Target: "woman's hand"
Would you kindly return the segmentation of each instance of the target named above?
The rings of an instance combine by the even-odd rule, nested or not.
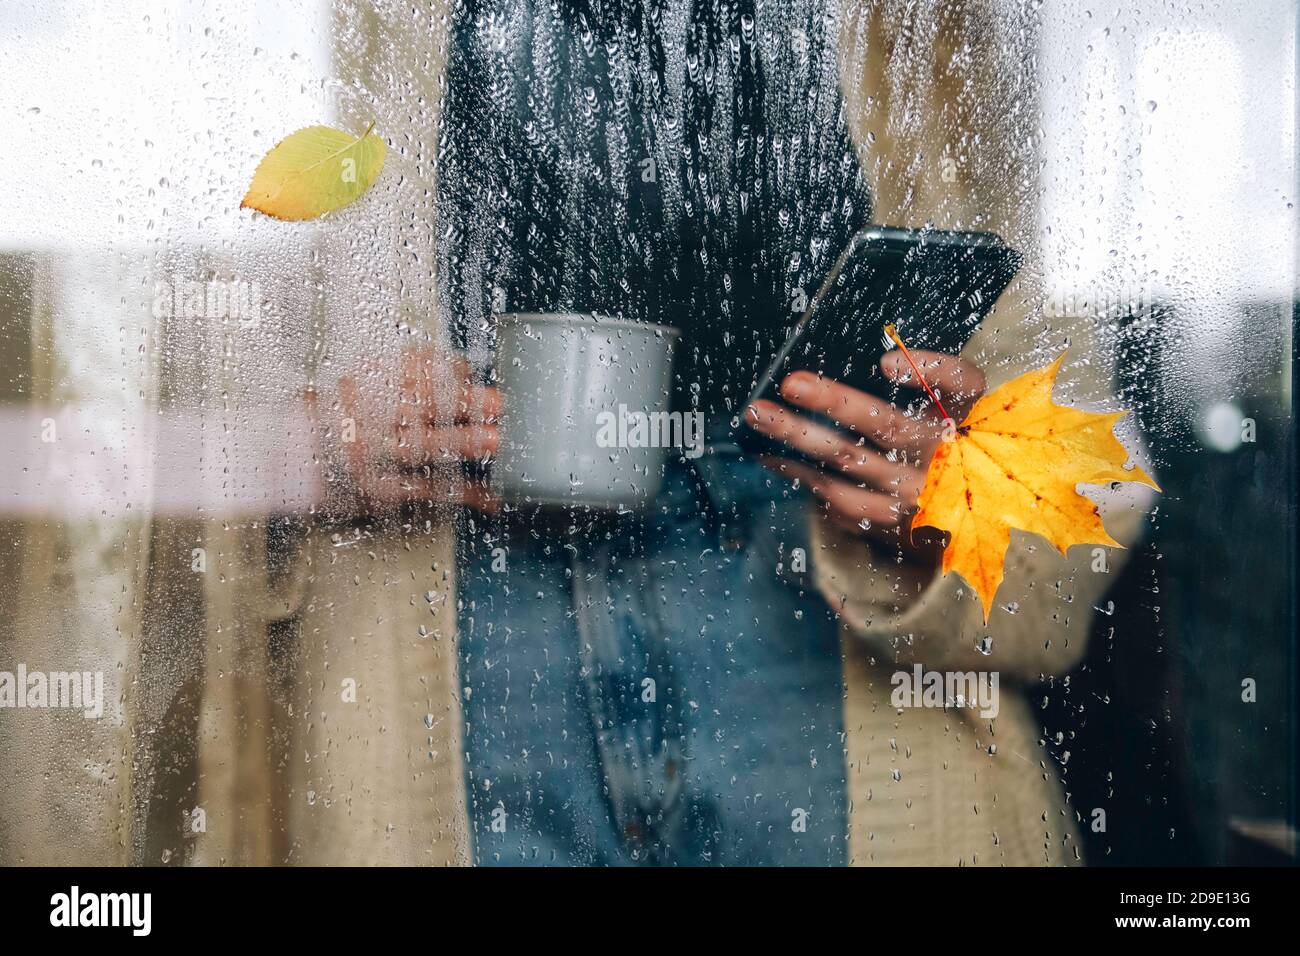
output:
[[[462,466],[465,462],[486,463],[498,450],[499,436],[496,421],[501,412],[501,397],[498,389],[477,384],[468,363],[461,357],[425,347],[407,349],[393,368],[370,364],[362,375],[341,378],[335,420],[329,423],[347,473],[366,507],[390,507],[410,501],[451,502],[489,511],[497,506],[481,480],[471,477]]]
[[[822,468],[773,457],[763,463],[782,476],[800,481],[815,495],[829,521],[895,546],[906,557],[926,563],[935,562],[941,550],[939,535],[923,532],[910,535],[910,516],[915,513],[928,465],[946,430],[953,435],[956,423],[948,424],[932,403],[909,415],[883,399],[808,372],[795,372],[783,379],[780,393],[792,405],[829,416],[853,434],[829,428],[766,400],[752,404],[746,419],[758,432],[782,441],[822,464]],[[987,384],[980,368],[964,359],[936,352],[912,351],[911,356],[958,424]],[[884,355],[880,366],[888,377],[912,389],[923,390],[902,353],[896,350]]]

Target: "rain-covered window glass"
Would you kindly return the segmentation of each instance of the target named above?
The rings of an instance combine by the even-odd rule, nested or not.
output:
[[[1292,2],[1046,3],[1011,0],[486,0],[49,4],[19,0],[0,9],[8,177],[0,215],[0,864],[1072,865],[1250,863],[1295,859],[1295,512],[1292,331],[1296,313],[1296,14]]]

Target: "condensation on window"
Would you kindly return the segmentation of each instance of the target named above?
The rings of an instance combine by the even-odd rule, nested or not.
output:
[[[22,2],[0,10],[9,178],[0,203],[0,861],[7,864],[948,865],[1181,865],[1295,860],[1295,457],[1291,359],[1297,288],[1295,8],[1283,0],[1162,5],[833,0],[441,0],[411,3],[237,1],[119,6]],[[309,221],[284,221],[244,204],[262,157],[297,130],[318,125],[385,144],[383,169],[350,203]],[[1030,445],[1051,399],[1080,413],[1123,412],[1109,468],[1070,442]],[[982,399],[1061,360],[1054,383],[970,465],[983,420],[1016,404]],[[308,190],[338,152],[290,173],[267,202]]]

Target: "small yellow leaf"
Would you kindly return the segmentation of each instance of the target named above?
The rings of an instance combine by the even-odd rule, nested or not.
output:
[[[300,129],[283,140],[268,152],[258,165],[249,188],[241,203],[241,208],[252,208],[278,219],[296,221],[313,219],[352,203],[367,190],[382,169],[387,149],[382,139],[372,133],[372,125],[359,138],[323,125]]]
[[[1124,469],[1128,454],[1113,432],[1113,424],[1127,413],[1092,413],[1052,404],[1052,393],[1064,354],[1048,366],[1020,376],[979,398],[952,440],[941,445],[931,462],[912,527],[932,526],[951,535],[943,556],[942,572],[957,571],[979,594],[986,623],[1001,580],[1012,527],[1042,535],[1064,555],[1071,545],[1087,543],[1121,547],[1105,530],[1095,504],[1077,492],[1076,485],[1134,481],[1160,490],[1141,468]]]

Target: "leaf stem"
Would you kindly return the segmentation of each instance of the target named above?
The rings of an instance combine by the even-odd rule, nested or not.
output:
[[[939,398],[926,380],[898,333],[895,325],[888,324],[883,328],[886,334],[901,351],[919,381],[935,404],[945,420],[951,419]]]

